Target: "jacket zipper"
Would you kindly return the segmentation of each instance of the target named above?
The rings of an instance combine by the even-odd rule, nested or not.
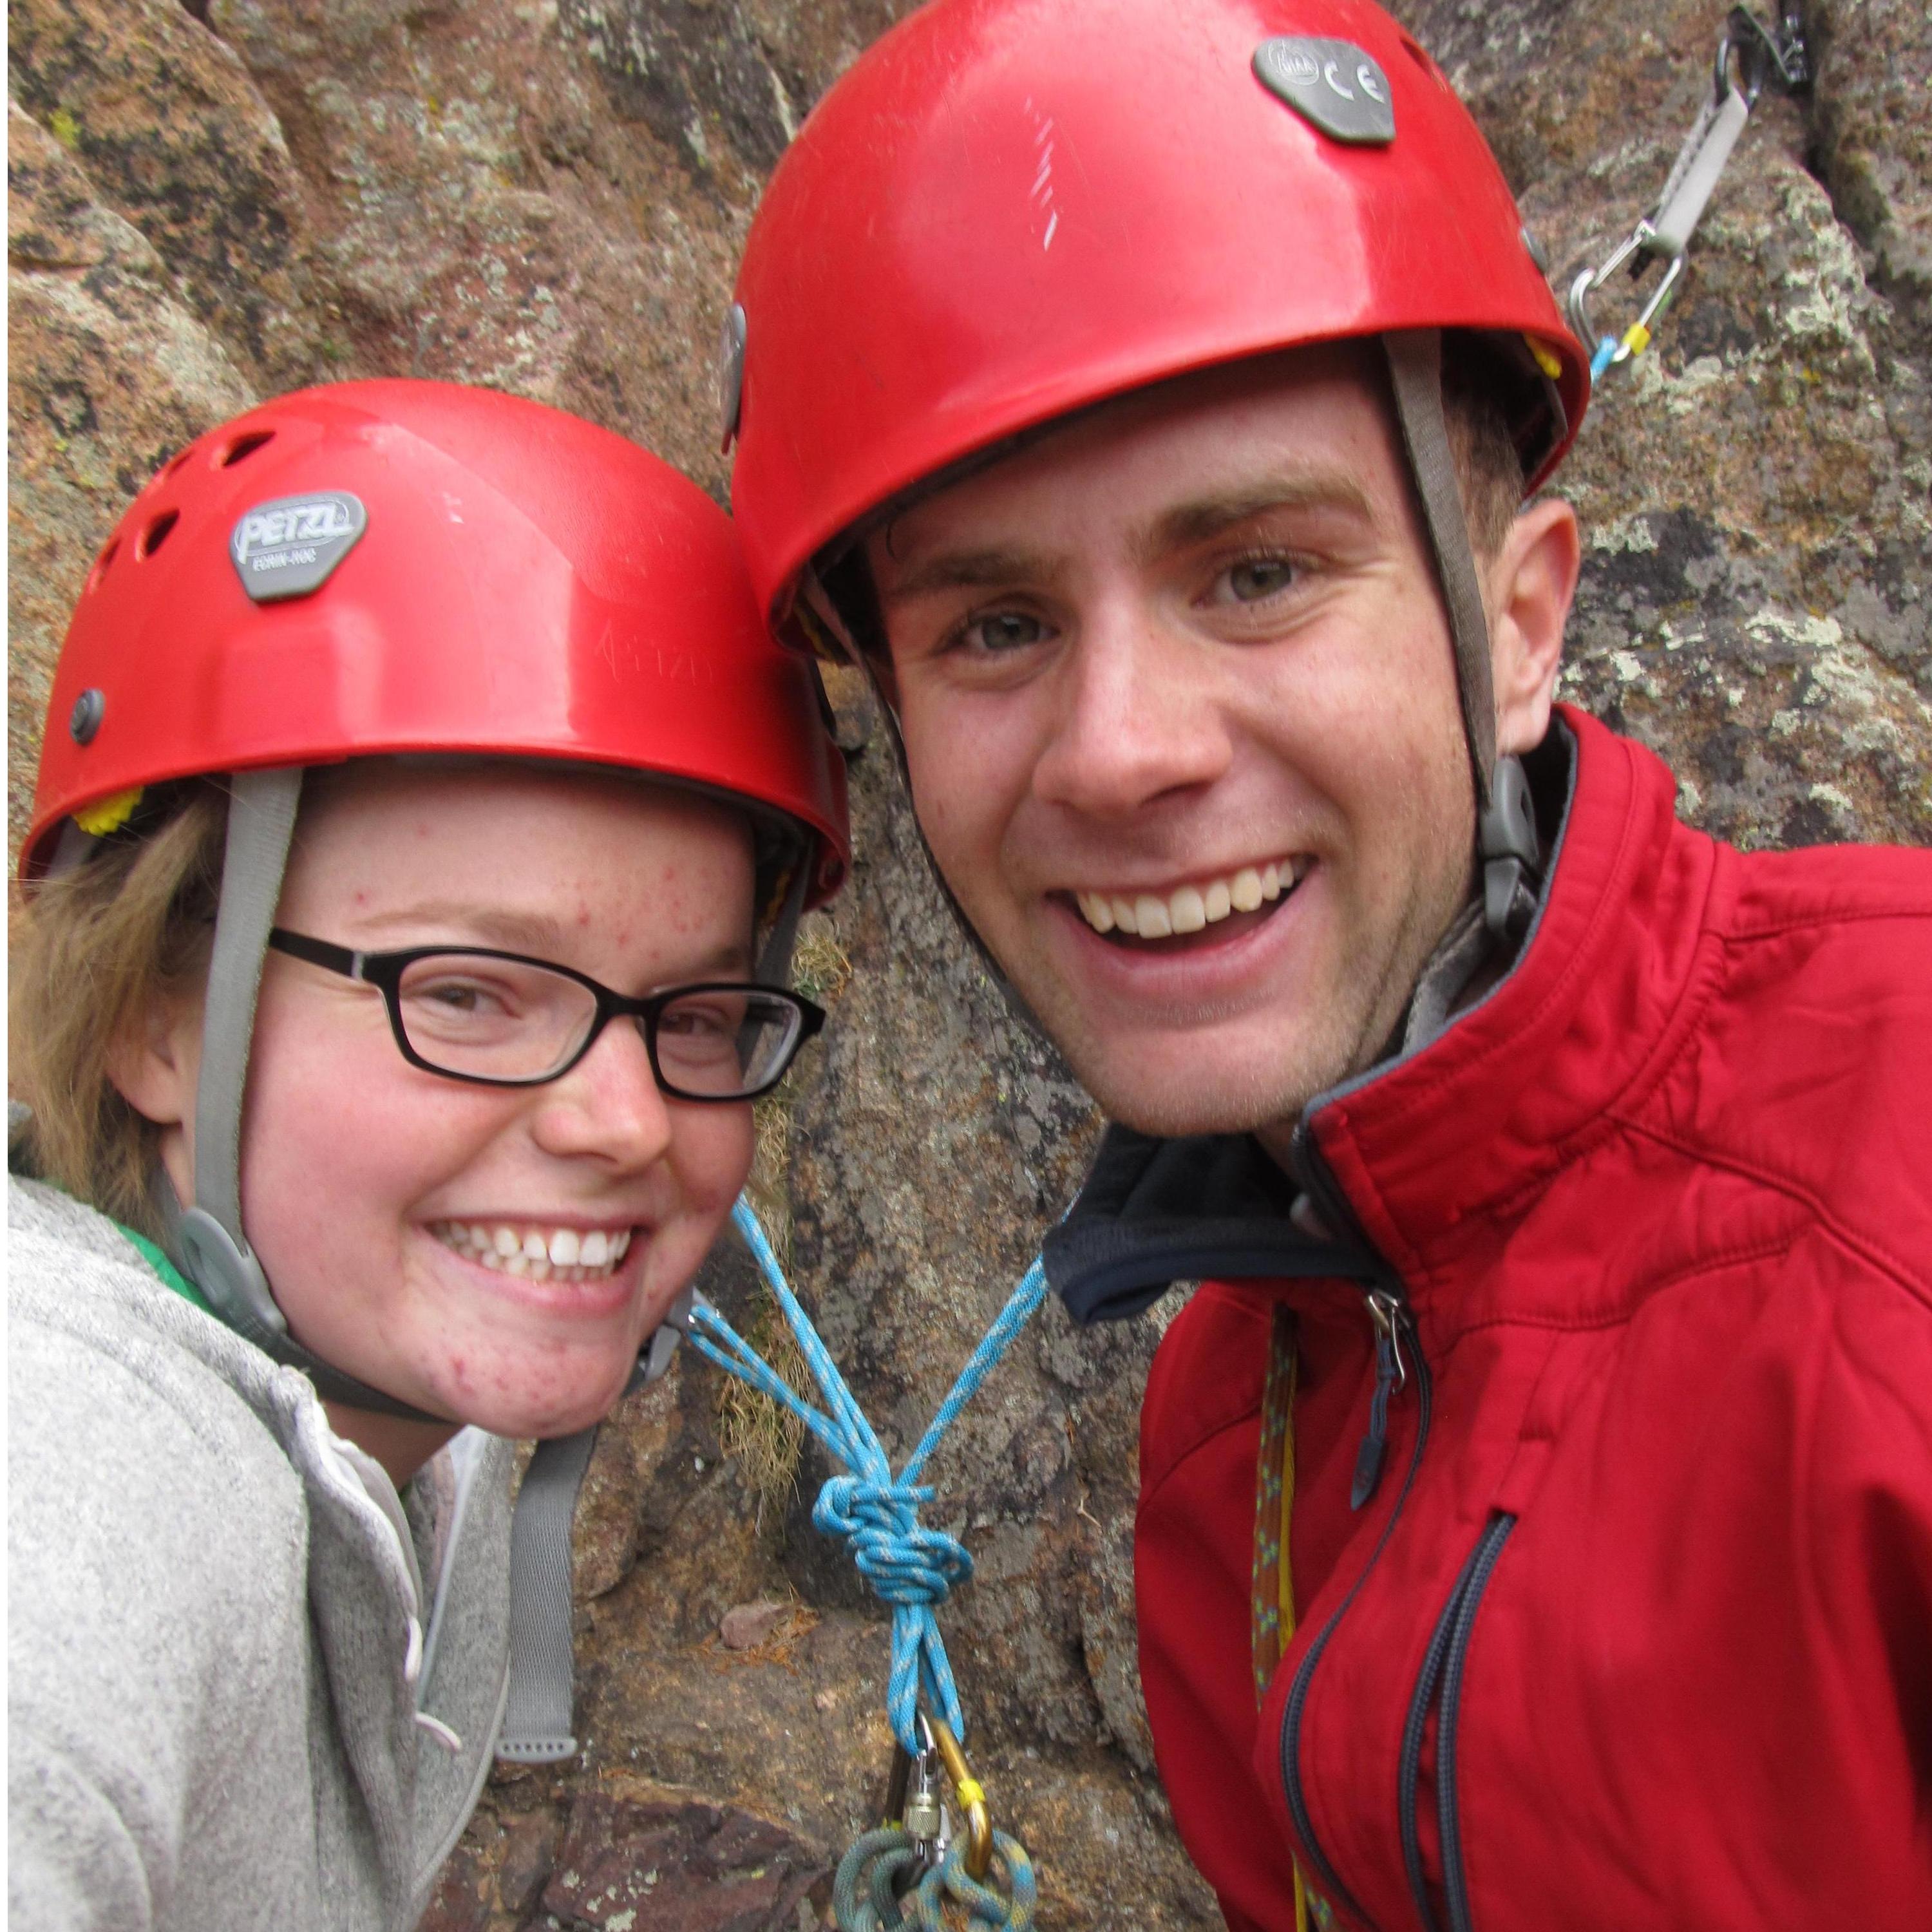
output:
[[[1365,1304],[1376,1331],[1377,1379],[1367,1431],[1358,1453],[1351,1503],[1358,1509],[1368,1501],[1378,1483],[1386,1450],[1387,1415],[1390,1397],[1408,1380],[1401,1342],[1405,1334],[1411,1342],[1418,1407],[1416,1439],[1394,1505],[1365,1566],[1344,1599],[1310,1644],[1291,1684],[1281,1730],[1280,1767],[1287,1808],[1322,1891],[1358,1922],[1371,1923],[1316,1840],[1300,1772],[1300,1730],[1312,1676],[1330,1640],[1365,1584],[1392,1534],[1414,1480],[1427,1439],[1432,1407],[1431,1377],[1414,1338],[1414,1327],[1399,1278],[1384,1264],[1381,1277],[1365,1293]],[[1304,1119],[1294,1133],[1289,1152],[1292,1171],[1329,1228],[1348,1235],[1366,1256],[1376,1255],[1316,1150]]]
[[[1399,1774],[1399,1823],[1405,1865],[1412,1896],[1424,1932],[1438,1932],[1424,1869],[1418,1825],[1419,1774],[1428,1716],[1445,1683],[1444,1667],[1453,1660],[1458,1700],[1470,1621],[1501,1545],[1515,1518],[1498,1516],[1486,1527],[1455,1580],[1427,1647],[1405,1724]],[[1445,1762],[1442,1741],[1450,1721],[1445,1690],[1443,1719],[1438,1727],[1438,1786],[1449,1800],[1442,1814],[1446,1820],[1454,1810],[1453,1783],[1444,1781],[1453,1771],[1453,1743]],[[1446,1862],[1448,1840],[1445,1826],[1444,1853]]]
[[[1290,1146],[1290,1165],[1298,1182],[1314,1202],[1318,1214],[1330,1230],[1343,1235],[1376,1266],[1379,1280],[1364,1292],[1365,1305],[1376,1332],[1377,1373],[1367,1427],[1358,1450],[1351,1495],[1351,1508],[1358,1511],[1371,1498],[1378,1484],[1386,1451],[1388,1411],[1390,1398],[1407,1383],[1408,1374],[1401,1348],[1405,1328],[1413,1341],[1414,1330],[1400,1278],[1382,1260],[1359,1226],[1350,1204],[1321,1157],[1304,1117],[1295,1130]],[[1426,1377],[1418,1348],[1414,1351],[1419,1370]]]
[[[1365,1306],[1375,1329],[1377,1370],[1367,1428],[1358,1449],[1351,1494],[1351,1508],[1358,1512],[1372,1497],[1378,1484],[1386,1454],[1388,1410],[1391,1396],[1407,1383],[1408,1372],[1402,1352],[1402,1331],[1408,1324],[1408,1312],[1400,1295],[1378,1286],[1365,1293]]]
[[[1438,1809],[1450,1932],[1472,1932],[1473,1923],[1463,1859],[1456,1779],[1456,1760],[1461,1700],[1468,1646],[1477,1613],[1504,1545],[1518,1520],[1514,1514],[1502,1514],[1492,1517],[1466,1568],[1460,1600],[1450,1620],[1444,1670],[1437,1748]]]

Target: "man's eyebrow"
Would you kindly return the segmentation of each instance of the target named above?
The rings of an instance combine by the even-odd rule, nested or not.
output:
[[[989,547],[975,550],[939,550],[880,586],[880,604],[887,608],[939,592],[1010,586],[1016,584],[1048,586],[1063,573],[1064,566],[1044,554],[1015,548]]]
[[[1372,523],[1374,509],[1366,493],[1354,478],[1339,471],[1296,473],[1262,478],[1177,505],[1164,512],[1136,536],[1132,548],[1142,562],[1210,539],[1270,512],[1336,511]]]
[[[1327,509],[1373,522],[1374,508],[1360,484],[1345,472],[1324,471],[1266,476],[1186,502],[1162,512],[1133,542],[1134,554],[1142,562],[1211,538],[1223,531],[1270,512]],[[880,605],[887,609],[938,592],[1026,585],[1049,586],[1064,574],[1064,565],[1046,554],[1014,546],[992,545],[973,549],[941,550],[916,562],[879,588]]]

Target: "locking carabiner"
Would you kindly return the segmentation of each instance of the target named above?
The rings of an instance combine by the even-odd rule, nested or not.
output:
[[[983,1788],[973,1775],[960,1743],[945,1720],[934,1715],[926,1721],[952,1789],[955,1802],[964,1814],[968,1842],[964,1862],[968,1876],[976,1882],[983,1882],[990,1868],[994,1846],[993,1827]]]
[[[943,1859],[950,1836],[939,1788],[943,1756],[934,1734],[935,1727],[945,1729],[941,1720],[930,1720],[923,1711],[915,1712],[915,1733],[920,1748],[915,1755],[895,1741],[884,1809],[884,1826],[904,1830],[912,1842],[920,1870],[928,1868]]]

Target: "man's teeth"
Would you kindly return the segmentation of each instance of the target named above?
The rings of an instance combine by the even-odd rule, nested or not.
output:
[[[1227,918],[1232,912],[1251,912],[1293,890],[1305,868],[1291,859],[1259,867],[1246,867],[1228,876],[1182,886],[1163,898],[1144,892],[1132,898],[1099,892],[1081,892],[1075,895],[1082,914],[1093,928],[1103,934],[1118,930],[1148,939],[1193,933]]]
[[[533,1225],[449,1221],[432,1224],[430,1232],[457,1252],[488,1268],[532,1280],[578,1282],[608,1277],[622,1260],[632,1241],[632,1230],[584,1232],[566,1227],[546,1228]]]

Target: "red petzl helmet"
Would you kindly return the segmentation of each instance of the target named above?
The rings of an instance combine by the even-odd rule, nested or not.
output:
[[[776,169],[752,226],[721,354],[725,435],[737,435],[733,503],[758,598],[780,622],[814,552],[899,492],[1005,439],[1096,401],[1190,370],[1298,344],[1421,330],[1478,331],[1496,338],[1542,394],[1542,425],[1523,439],[1532,484],[1549,473],[1574,435],[1588,397],[1587,360],[1559,316],[1496,160],[1441,71],[1410,36],[1368,0],[934,0],[879,40],[820,102]]]
[[[134,501],[90,572],[70,622],[53,686],[22,876],[44,871],[63,822],[105,799],[170,778],[398,753],[471,754],[572,760],[662,776],[745,800],[793,820],[812,846],[808,904],[837,890],[850,856],[843,764],[826,729],[811,668],[769,638],[728,518],[693,483],[623,437],[537,403],[453,384],[398,380],[345,383],[278,398],[202,437],[169,462]]]

